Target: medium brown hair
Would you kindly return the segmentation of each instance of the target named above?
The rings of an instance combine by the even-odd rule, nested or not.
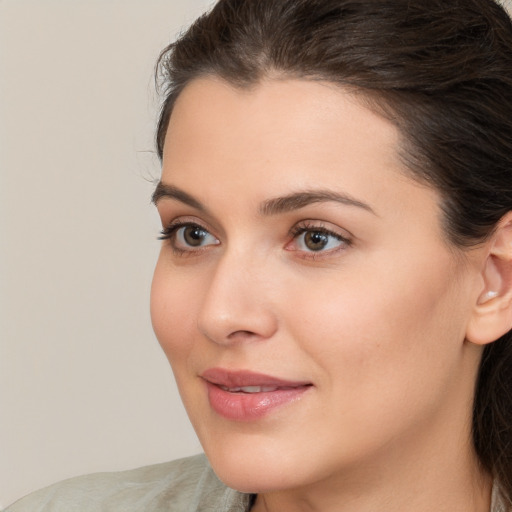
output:
[[[413,177],[436,188],[441,193],[444,229],[450,242],[463,249],[482,242],[506,213],[512,210],[512,23],[504,9],[491,0],[220,0],[211,11],[200,18],[174,43],[164,50],[159,60],[157,79],[163,91],[164,100],[157,131],[157,150],[162,158],[165,137],[174,102],[186,85],[198,77],[217,76],[238,87],[250,87],[271,74],[332,82],[359,92],[375,108],[395,123],[402,136],[402,158]],[[476,451],[484,467],[498,478],[505,493],[512,498],[512,331],[485,348],[476,387],[473,418],[473,435]]]

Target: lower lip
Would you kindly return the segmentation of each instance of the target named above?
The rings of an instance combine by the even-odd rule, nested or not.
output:
[[[286,389],[278,389],[274,391],[254,393],[233,393],[225,390],[214,384],[206,381],[209,403],[214,411],[225,418],[234,421],[251,421],[259,419],[267,415],[278,408],[296,401],[300,399],[303,395],[311,386],[302,386]]]

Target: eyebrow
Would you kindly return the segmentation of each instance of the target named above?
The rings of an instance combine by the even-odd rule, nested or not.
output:
[[[202,212],[207,212],[207,209],[196,199],[192,196],[180,189],[171,185],[165,184],[159,181],[152,196],[152,202],[156,205],[163,198],[175,199],[176,200],[192,207]]]
[[[336,202],[345,205],[360,208],[376,215],[371,206],[348,195],[328,190],[312,190],[310,191],[304,191],[290,194],[286,196],[276,198],[265,201],[260,208],[260,214],[268,216],[293,211],[315,203],[330,202]]]
[[[345,205],[359,208],[376,215],[375,211],[367,204],[354,198],[349,195],[331,191],[332,190],[306,190],[267,200],[262,203],[259,209],[259,213],[264,216],[271,216],[292,211],[303,208],[311,204],[326,202],[336,202]],[[208,213],[207,208],[195,198],[184,191],[172,185],[165,184],[160,181],[157,185],[152,196],[152,202],[156,205],[161,199],[165,198],[174,199],[192,207],[204,213]]]

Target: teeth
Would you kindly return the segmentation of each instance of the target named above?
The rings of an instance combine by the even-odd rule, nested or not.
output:
[[[274,391],[279,388],[275,386],[247,386],[241,387],[229,388],[225,386],[219,386],[225,391],[235,393],[239,392],[248,393],[252,393],[269,392]]]

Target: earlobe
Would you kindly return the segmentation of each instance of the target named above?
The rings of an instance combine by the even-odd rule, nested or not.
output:
[[[483,289],[478,297],[466,334],[466,339],[472,343],[481,345],[490,343],[498,339],[512,329],[512,212],[508,212],[501,220],[491,238],[486,244],[488,249],[482,272]]]

